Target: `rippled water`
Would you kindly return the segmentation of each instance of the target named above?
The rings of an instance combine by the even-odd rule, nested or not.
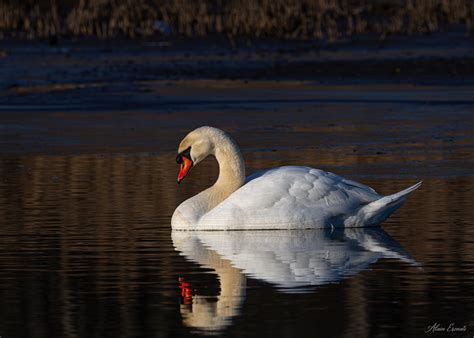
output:
[[[174,160],[174,148],[189,125],[185,125],[173,132],[169,126],[182,121],[179,113],[157,131],[166,146],[156,152],[115,150],[108,153],[98,144],[99,154],[85,154],[91,150],[59,154],[49,150],[6,152],[0,159],[0,337],[179,336],[202,335],[299,337],[330,336],[424,336],[427,327],[437,323],[447,328],[452,323],[467,330],[458,336],[474,335],[474,215],[472,204],[474,194],[472,118],[468,118],[472,106],[436,106],[431,114],[409,109],[402,115],[395,114],[392,105],[367,122],[368,113],[382,104],[371,105],[359,104],[352,116],[336,104],[318,107],[322,119],[305,123],[304,112],[293,112],[294,122],[283,119],[253,126],[220,117],[218,124],[232,131],[244,150],[248,171],[284,164],[304,164],[333,171],[372,186],[381,193],[392,193],[423,179],[424,185],[379,229],[297,231],[209,233],[171,233],[170,216],[180,202],[211,184],[217,175],[217,166],[211,159],[201,163],[179,187],[176,183],[177,166]],[[48,140],[37,137],[36,141],[52,146]],[[256,116],[255,121],[265,120],[265,116]]]
[[[211,181],[216,170],[210,161],[205,164],[209,172],[200,183],[197,173],[178,189],[174,179],[176,167],[171,156],[37,156],[2,159],[1,206],[2,239],[0,246],[1,336],[86,336],[95,335],[150,336],[185,335],[195,331],[216,331],[237,336],[253,336],[262,333],[278,336],[315,334],[343,336],[401,334],[420,335],[430,323],[454,321],[472,327],[474,272],[474,230],[471,206],[474,180],[470,177],[451,179],[428,178],[420,191],[412,195],[408,203],[383,225],[386,232],[312,231],[304,233],[280,232],[251,235],[240,232],[232,234],[171,234],[169,221],[172,212],[181,199],[199,190]],[[412,183],[413,179],[398,179],[386,184],[384,180],[364,180],[386,192],[395,191]]]

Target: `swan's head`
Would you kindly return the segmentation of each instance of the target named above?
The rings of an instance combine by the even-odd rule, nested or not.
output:
[[[177,180],[179,184],[188,173],[190,169],[208,156],[214,153],[214,136],[217,134],[224,133],[220,130],[212,127],[201,127],[192,131],[180,142],[176,159],[177,163],[180,164],[180,168]]]

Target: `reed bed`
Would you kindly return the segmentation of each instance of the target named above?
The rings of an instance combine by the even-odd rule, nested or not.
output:
[[[379,0],[375,1],[327,0],[213,0],[196,1],[192,0],[54,0],[42,1],[20,0],[3,0],[0,4],[0,38],[32,39],[58,37],[95,37],[100,39],[123,38],[143,38],[162,35],[192,37],[207,37],[224,36],[231,40],[242,38],[249,39],[271,38],[291,40],[296,39],[316,39],[332,41],[357,34],[374,33],[382,38],[391,34],[401,34],[405,35],[429,33],[444,30],[455,25],[469,32],[474,32],[474,0]]]

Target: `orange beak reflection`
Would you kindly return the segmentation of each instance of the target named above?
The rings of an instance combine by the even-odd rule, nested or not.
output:
[[[187,174],[192,166],[193,162],[188,158],[182,155],[181,160],[179,173],[177,178],[177,182],[180,183],[184,178]]]

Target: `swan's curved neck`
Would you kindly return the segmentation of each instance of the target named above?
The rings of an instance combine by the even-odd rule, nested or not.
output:
[[[214,128],[207,128],[205,138],[207,152],[204,156],[211,155],[215,156],[219,165],[219,175],[217,180],[214,185],[205,190],[182,203],[175,211],[172,218],[172,227],[177,228],[187,225],[194,225],[198,224],[200,218],[215,207],[243,185],[245,181],[245,167],[243,157],[235,141],[229,136],[223,132]]]
[[[220,137],[216,140],[214,140],[214,155],[219,165],[219,175],[215,184],[208,189],[210,194],[210,208],[214,207],[243,185],[245,181],[245,167],[243,157],[236,143],[231,138],[226,135],[225,137]]]

